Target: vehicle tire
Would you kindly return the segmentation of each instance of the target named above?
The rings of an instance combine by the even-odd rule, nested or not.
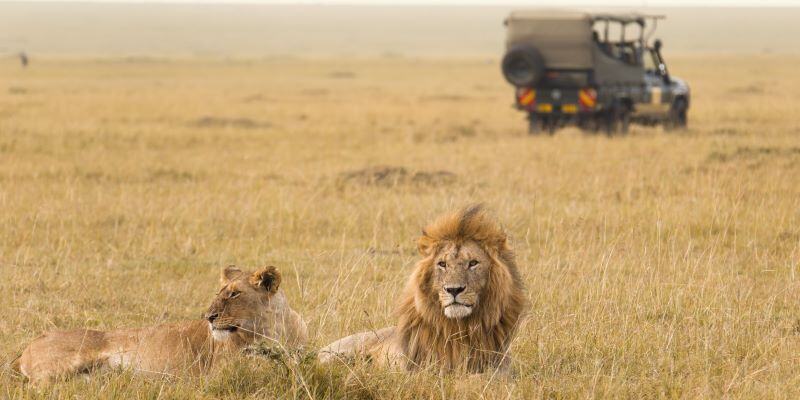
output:
[[[530,87],[534,86],[540,81],[544,74],[545,66],[544,59],[540,52],[534,47],[526,45],[518,45],[509,49],[502,60],[502,71],[504,76],[509,83],[518,87]]]
[[[675,99],[670,109],[665,126],[667,130],[686,129],[688,125],[688,103],[685,98],[680,97]]]
[[[599,134],[604,128],[605,121],[604,116],[596,114],[592,114],[591,117],[588,117],[583,128],[585,133],[590,134]]]
[[[557,119],[553,118],[548,118],[548,120],[546,126],[546,130],[549,135],[552,136],[555,134],[558,127],[558,123]]]
[[[592,133],[596,133],[596,124],[593,118],[592,119],[582,116],[578,119],[577,126],[582,132],[586,134]]]
[[[607,110],[603,113],[602,118],[603,127],[607,135],[611,136],[615,134],[627,134],[629,130],[630,120],[630,108],[623,103],[619,102],[614,104]]]
[[[618,133],[625,135],[629,133],[630,122],[631,116],[631,112],[627,106],[624,106],[619,109],[617,117],[619,121]]]
[[[528,131],[530,135],[539,135],[545,133],[552,135],[555,133],[556,126],[555,121],[551,118],[547,116],[543,115],[538,116],[534,114],[529,114],[528,121]]]
[[[617,129],[617,125],[618,121],[616,117],[616,113],[614,108],[607,110],[603,113],[602,119],[603,129],[607,136],[611,136],[615,133]]]
[[[531,113],[528,116],[528,133],[531,135],[538,135],[542,130],[542,121],[535,114]]]

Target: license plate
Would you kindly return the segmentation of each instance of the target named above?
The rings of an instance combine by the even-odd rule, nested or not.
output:
[[[573,104],[563,104],[561,108],[562,112],[572,114],[577,113],[578,110],[577,105]]]
[[[543,113],[551,113],[553,109],[553,108],[552,104],[539,104],[537,107],[537,111]]]

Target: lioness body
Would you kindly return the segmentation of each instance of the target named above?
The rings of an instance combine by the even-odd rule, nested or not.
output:
[[[188,370],[194,372],[205,369],[211,364],[215,352],[219,352],[223,346],[215,345],[206,321],[201,320],[137,329],[126,329],[106,332],[85,329],[49,332],[34,340],[24,351],[17,362],[19,371],[33,381],[41,381],[60,376],[101,369],[122,367],[155,374],[174,374]]]
[[[223,270],[222,288],[206,313],[206,320],[200,320],[158,325],[152,327],[103,331],[83,329],[49,332],[32,341],[14,363],[15,368],[32,381],[39,382],[62,376],[111,368],[128,368],[149,374],[168,375],[203,372],[211,366],[217,357],[228,351],[237,350],[259,339],[270,339],[290,348],[304,344],[307,336],[306,326],[300,315],[290,308],[283,293],[278,290],[280,275],[273,266],[250,275],[232,267]]]
[[[349,336],[330,344],[320,351],[319,358],[323,363],[334,359],[365,356],[379,363],[406,369],[434,367],[446,370],[460,370],[472,373],[482,373],[489,369],[507,370],[510,364],[509,349],[525,304],[523,289],[513,254],[508,245],[505,233],[484,214],[480,207],[472,207],[442,217],[424,229],[418,243],[422,258],[417,264],[406,286],[397,311],[398,322],[396,326]]]

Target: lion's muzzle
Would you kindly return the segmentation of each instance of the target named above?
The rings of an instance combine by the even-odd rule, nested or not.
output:
[[[456,319],[464,318],[471,314],[474,307],[458,303],[452,303],[444,308],[444,312],[445,316],[449,318]]]
[[[474,303],[464,298],[472,296],[465,296],[466,287],[459,285],[443,286],[444,292],[441,296],[445,316],[449,318],[457,319],[466,317],[472,313]]]

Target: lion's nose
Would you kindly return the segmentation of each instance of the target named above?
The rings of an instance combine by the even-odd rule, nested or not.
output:
[[[449,293],[455,298],[458,294],[462,293],[465,289],[465,287],[463,286],[448,286],[450,287],[445,287],[445,290]]]
[[[206,318],[210,323],[212,323],[218,318],[219,314],[217,313],[210,313],[212,314],[208,314]]]

